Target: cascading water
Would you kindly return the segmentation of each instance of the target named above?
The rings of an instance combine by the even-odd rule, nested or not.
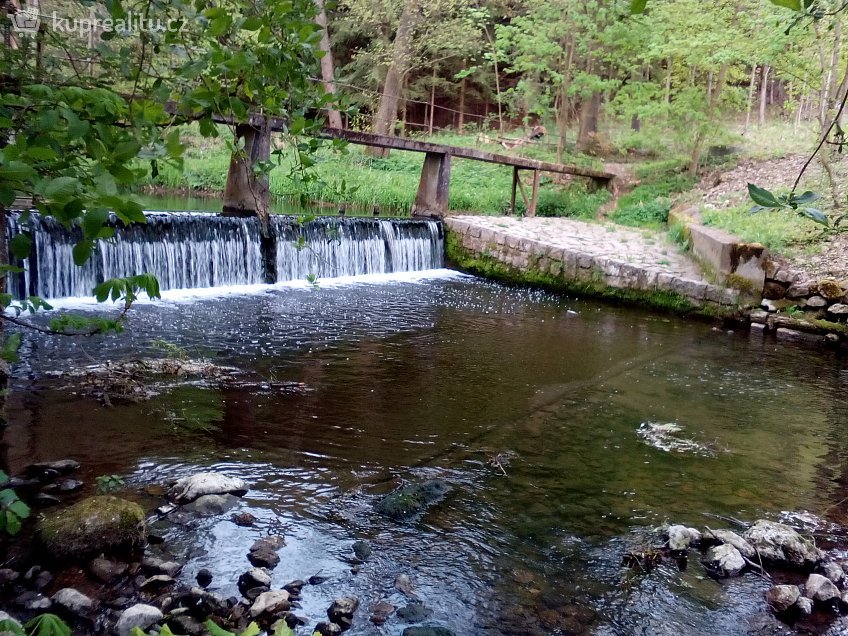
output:
[[[276,260],[277,280],[293,280],[313,275],[325,278],[370,274],[425,270],[441,267],[443,258],[443,242],[439,224],[433,221],[406,220],[346,219],[319,219],[300,227],[285,218],[276,218],[274,223],[277,239],[277,251]]]
[[[194,213],[148,213],[146,223],[119,229],[113,240],[101,241],[93,257],[82,268],[74,265],[72,249],[81,234],[78,228],[67,229],[53,220],[32,215],[28,223],[34,239],[31,257],[22,264],[24,272],[9,277],[9,290],[18,297],[33,295],[49,298],[89,296],[95,285],[107,279],[147,272],[157,277],[163,290],[254,284],[273,279],[280,281],[293,280],[313,275],[319,278],[423,270],[441,267],[443,259],[442,228],[436,221],[323,218],[301,225],[290,217],[273,217],[271,227],[276,243],[275,271],[267,277],[259,221],[254,218],[236,218]],[[15,216],[9,222],[9,238],[25,230]]]

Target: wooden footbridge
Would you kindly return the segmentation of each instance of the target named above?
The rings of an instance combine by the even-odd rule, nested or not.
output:
[[[397,137],[340,129],[326,128],[317,136],[324,138],[343,139],[351,143],[375,147],[424,153],[424,162],[412,214],[419,216],[444,216],[448,211],[449,194],[452,158],[473,160],[512,166],[513,170],[510,211],[514,215],[517,192],[520,192],[525,204],[528,216],[535,216],[537,207],[540,176],[542,172],[570,175],[587,178],[598,187],[615,188],[616,175],[610,172],[566,164],[558,164],[521,157],[498,154],[467,147],[459,147]],[[532,171],[532,183],[529,196],[520,177],[520,171]]]
[[[417,216],[443,217],[448,211],[452,159],[466,159],[511,166],[513,170],[510,207],[510,213],[514,214],[517,192],[522,195],[528,216],[536,216],[540,178],[542,172],[570,175],[589,179],[594,186],[607,188],[615,194],[618,190],[619,178],[615,173],[568,164],[560,164],[488,152],[473,148],[451,146],[405,138],[334,128],[324,128],[315,135],[327,139],[342,139],[354,144],[397,150],[425,153],[424,161],[416,197],[411,213]],[[270,159],[270,133],[275,132],[288,132],[288,122],[278,118],[252,115],[248,122],[240,123],[221,116],[214,117],[216,121],[230,125],[236,124],[246,133],[251,133],[252,140],[245,149],[251,164]],[[255,189],[244,184],[250,181],[234,179],[231,197],[228,178],[228,187],[225,191],[224,211],[235,209],[248,213],[256,197]],[[533,173],[529,195],[520,176],[522,171]],[[267,182],[262,189],[262,196],[267,198]],[[166,108],[175,113],[175,109],[170,103]],[[243,177],[249,171],[242,170]]]

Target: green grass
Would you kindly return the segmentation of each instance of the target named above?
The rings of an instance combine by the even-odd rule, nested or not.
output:
[[[286,198],[294,198],[304,194],[311,200],[409,210],[417,191],[423,159],[422,153],[394,151],[385,159],[366,156],[364,147],[350,144],[343,153],[321,148],[314,158],[317,181],[306,184],[295,183],[289,176],[292,152],[289,148],[283,148],[283,164],[270,173],[270,190],[273,195]],[[452,210],[500,214],[508,210],[511,191],[512,167],[475,161],[453,159],[449,205]],[[221,142],[202,139],[190,129],[186,136],[189,146],[182,173],[170,166],[161,165],[156,179],[149,176],[145,184],[173,190],[223,191],[229,164],[229,155]],[[605,191],[590,193],[579,180],[567,186],[558,185],[547,179],[542,179],[537,210],[539,215],[592,217],[609,196]],[[510,154],[498,144],[477,145],[474,135],[440,134],[428,140],[451,145],[473,146],[504,154]],[[597,168],[600,163],[591,157],[565,156],[563,160]],[[549,161],[555,158],[551,149],[540,147],[521,154],[532,154]],[[523,213],[525,207],[519,194],[516,205],[518,213]]]
[[[686,174],[661,174],[649,178],[619,199],[616,209],[609,215],[610,220],[618,224],[639,227],[659,228],[667,222],[672,203],[671,195],[688,190],[694,186],[696,179]],[[668,166],[674,168],[674,163]]]
[[[821,228],[811,221],[792,212],[781,210],[768,210],[752,214],[748,205],[728,209],[716,210],[702,210],[704,224],[724,229],[738,236],[745,241],[760,243],[773,250],[783,251],[791,247],[803,246],[817,241],[821,233]]]

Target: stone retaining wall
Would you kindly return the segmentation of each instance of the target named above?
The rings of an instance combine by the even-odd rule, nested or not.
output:
[[[516,235],[520,228],[498,227],[496,222],[481,216],[479,221],[472,217],[449,218],[445,220],[447,256],[461,267],[479,274],[520,282],[537,283],[569,291],[608,297],[623,298],[653,306],[712,315],[730,315],[737,311],[740,301],[740,291],[712,284],[694,274],[688,276],[675,273],[661,263],[629,263],[625,253],[613,257],[587,235],[583,248],[562,245],[569,242],[554,239],[536,240]],[[598,225],[565,219],[546,219],[553,222],[560,221],[579,232],[582,226],[587,234],[608,232],[614,237],[617,231],[621,236],[622,247],[642,235],[627,229],[611,230]]]

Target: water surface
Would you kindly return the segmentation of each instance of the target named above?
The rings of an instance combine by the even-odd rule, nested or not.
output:
[[[368,622],[368,609],[380,599],[405,604],[392,582],[400,572],[411,576],[419,597],[434,611],[430,623],[451,627],[458,634],[772,634],[786,630],[768,615],[761,597],[768,583],[752,575],[720,583],[708,578],[693,559],[685,572],[669,563],[644,576],[619,567],[624,551],[650,545],[651,529],[667,521],[727,528],[714,514],[752,520],[798,510],[840,521],[844,509],[833,505],[847,495],[848,366],[844,359],[715,329],[706,324],[436,273],[374,283],[283,286],[258,293],[138,306],[127,333],[86,339],[26,337],[27,366],[19,367],[8,405],[11,422],[4,439],[6,462],[14,472],[32,461],[70,456],[82,461],[85,479],[118,472],[135,488],[210,467],[246,478],[253,486],[242,504],[261,520],[256,528],[239,528],[225,517],[202,520],[189,532],[178,526],[162,526],[178,559],[187,559],[186,581],[202,566],[214,571],[216,591],[233,595],[251,541],[269,532],[283,532],[289,541],[274,575],[275,585],[321,573],[329,582],[305,589],[303,613],[314,627],[335,595],[354,592],[363,602],[351,634],[400,634],[405,626],[394,617],[380,630]],[[296,393],[180,386],[144,403],[104,408],[49,373],[97,361],[163,354],[160,338],[192,355],[249,369],[266,379],[303,382],[308,390]],[[416,521],[396,524],[373,513],[376,498],[405,481],[440,477],[453,487],[448,499]],[[351,573],[350,546],[356,539],[370,539],[375,553],[358,574]],[[670,447],[647,433],[672,430]]]

